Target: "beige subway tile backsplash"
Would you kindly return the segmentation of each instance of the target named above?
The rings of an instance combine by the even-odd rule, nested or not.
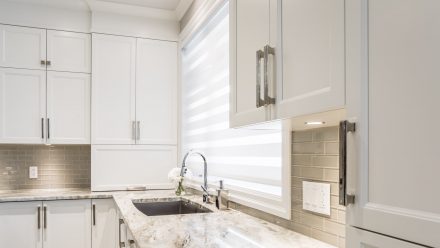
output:
[[[83,188],[90,188],[90,145],[55,145],[51,146],[39,145],[0,145],[0,190],[37,189]],[[38,166],[38,179],[29,179],[29,166]]]

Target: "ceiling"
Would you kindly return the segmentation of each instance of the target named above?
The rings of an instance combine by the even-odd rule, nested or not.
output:
[[[158,18],[175,20],[179,20],[190,6],[193,0],[0,0],[14,3],[35,4],[67,9],[83,11],[95,11],[112,12],[120,14],[137,15]]]

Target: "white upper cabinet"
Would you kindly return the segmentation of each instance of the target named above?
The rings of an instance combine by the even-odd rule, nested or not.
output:
[[[47,74],[47,118],[49,125],[47,139],[50,144],[90,144],[90,75],[82,73],[52,72],[50,70]]]
[[[263,73],[264,59],[264,46],[276,43],[276,35],[271,35],[271,28],[276,27],[276,16],[271,15],[270,7],[276,5],[276,1],[272,0],[232,0],[230,3],[230,95],[230,125],[234,127],[266,121],[268,117],[268,107],[264,107],[264,77]]]
[[[0,120],[0,143],[29,143],[40,144],[45,142],[45,129],[46,107],[46,72],[38,70],[29,70],[6,68],[0,68]]]
[[[92,65],[93,69],[92,78],[92,144],[135,144],[135,80],[136,46],[136,38],[98,34],[93,34],[92,37],[93,50],[92,48],[93,58]]]
[[[85,200],[71,200],[49,201],[43,202],[43,229],[44,227],[43,236],[43,248],[57,248],[61,247],[66,248],[91,248],[91,224],[92,220],[91,211],[91,199]]]
[[[230,127],[236,127],[278,119],[289,118],[343,108],[345,105],[345,0],[277,0],[232,0],[230,6]]]
[[[277,118],[286,118],[343,108],[345,104],[345,45],[344,41],[345,31],[345,4],[345,0],[281,0],[279,21],[281,30],[278,48],[277,56],[281,72],[278,79],[277,98]]]
[[[45,64],[46,56],[46,30],[42,29],[20,27],[5,25],[0,25],[0,66],[5,67],[20,68],[46,70]]]
[[[63,31],[47,30],[47,70],[54,71],[80,72],[87,73],[91,73],[91,35],[84,33],[67,32]]]
[[[42,235],[42,231],[43,227],[42,223],[43,219],[41,214],[42,208],[42,201],[37,201],[35,202],[20,202],[0,203],[0,241],[1,247],[11,247],[28,248],[43,248]]]
[[[136,54],[137,58],[136,69],[136,105],[137,137],[137,144],[177,144],[177,43],[163,41],[143,39],[137,39],[137,50]]]
[[[440,247],[440,199],[439,195],[440,183],[439,149],[440,131],[440,113],[437,108],[440,104],[440,46],[440,2],[431,0],[356,0],[347,2],[347,116],[349,121],[356,122],[356,131],[348,136],[347,153],[348,193],[355,195],[355,203],[347,208],[348,224],[364,229],[431,247]],[[382,247],[404,247],[403,246],[386,246]],[[352,240],[357,238],[347,237]]]

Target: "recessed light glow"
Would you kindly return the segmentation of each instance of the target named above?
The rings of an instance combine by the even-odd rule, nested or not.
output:
[[[304,123],[307,125],[322,125],[326,123],[322,121],[321,121],[308,121]]]

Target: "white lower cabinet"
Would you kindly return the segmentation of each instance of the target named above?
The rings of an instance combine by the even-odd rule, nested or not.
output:
[[[113,199],[86,199],[82,200],[64,200],[20,202],[0,203],[0,247],[17,248],[112,248],[118,248],[118,214]]]
[[[346,243],[346,247],[353,248],[423,248],[424,246],[417,245],[413,243],[406,242],[402,240],[396,239],[386,236],[364,230],[348,226],[346,230],[347,236]]]
[[[34,202],[22,202],[0,203],[0,246],[11,248],[15,247],[20,248],[43,248],[42,235],[42,205],[42,201],[36,201]]]
[[[115,248],[119,247],[118,244],[118,215],[117,211],[116,206],[113,199],[92,199],[92,248]]]
[[[91,215],[91,207],[90,200],[62,200],[60,201],[47,201],[43,202],[43,215],[44,219],[43,224],[44,231],[43,232],[43,247],[46,248],[91,248],[91,224],[92,220]]]

